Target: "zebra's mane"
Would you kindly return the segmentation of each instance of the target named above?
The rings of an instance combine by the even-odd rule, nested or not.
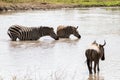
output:
[[[72,26],[66,26],[60,25],[57,29],[57,30],[66,29],[72,29],[74,27]]]
[[[67,26],[65,27],[71,28],[74,26]]]
[[[49,28],[54,29],[52,27],[44,26],[40,26],[37,28],[44,29],[51,29]]]
[[[61,25],[57,27],[57,30],[60,30],[65,28],[66,27]]]

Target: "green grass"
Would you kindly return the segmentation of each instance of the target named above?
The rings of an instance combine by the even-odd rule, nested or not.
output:
[[[101,2],[97,2],[93,1],[95,2],[84,2],[78,3],[84,6],[120,6],[120,1],[111,1]]]
[[[43,3],[44,2],[48,3],[61,4],[74,4],[86,6],[120,6],[120,0],[0,0],[0,4],[1,2],[10,3],[30,3],[39,2]]]

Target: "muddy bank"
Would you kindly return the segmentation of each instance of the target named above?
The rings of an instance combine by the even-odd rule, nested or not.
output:
[[[0,11],[10,11],[23,10],[37,10],[44,9],[42,10],[49,9],[53,9],[66,8],[73,8],[78,6],[76,5],[70,5],[56,4],[42,3],[23,3],[21,4],[10,4],[6,6],[7,5],[4,5],[0,6]]]
[[[57,4],[43,3],[18,3],[14,4],[8,4],[0,5],[0,9],[1,13],[3,11],[10,11],[23,10],[42,10],[40,9],[44,10],[49,9],[54,9],[67,8],[71,8],[84,7],[105,7],[105,5],[82,5],[68,4]]]

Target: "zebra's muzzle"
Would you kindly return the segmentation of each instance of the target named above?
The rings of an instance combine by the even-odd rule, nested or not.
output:
[[[81,37],[79,34],[78,38],[80,39]]]
[[[56,37],[55,40],[59,40],[59,37]]]

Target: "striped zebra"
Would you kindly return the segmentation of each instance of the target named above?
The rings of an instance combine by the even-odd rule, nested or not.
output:
[[[106,44],[105,40],[103,45],[101,44],[96,43],[96,41],[94,41],[90,46],[85,52],[85,53],[87,60],[87,64],[89,72],[89,74],[92,74],[92,62],[94,62],[94,73],[96,73],[96,66],[99,73],[100,70],[99,67],[99,59],[104,60],[105,60],[104,47]]]
[[[77,30],[78,29],[78,25],[77,27],[71,26],[61,26],[61,25],[57,27],[57,34],[59,38],[69,38],[71,34],[72,34],[78,38],[81,38],[81,36]]]
[[[28,40],[38,40],[40,37],[45,36],[50,36],[56,40],[58,40],[59,39],[57,35],[55,33],[53,28],[44,26],[36,27],[28,27],[17,25],[11,25],[13,26],[9,27],[8,32],[7,32],[12,41],[16,41],[17,39],[18,37],[18,39],[23,41]]]

